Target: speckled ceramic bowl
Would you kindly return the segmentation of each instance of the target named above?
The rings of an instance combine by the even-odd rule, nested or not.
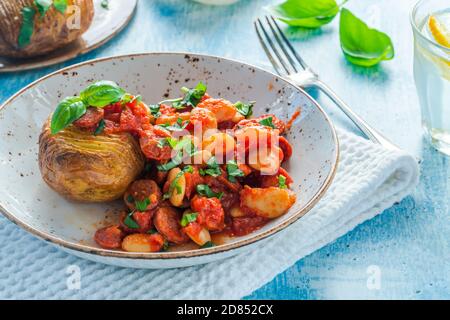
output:
[[[205,263],[234,255],[245,250],[250,250],[256,243],[280,231],[307,213],[325,193],[334,177],[338,160],[338,143],[335,131],[329,119],[317,103],[301,89],[271,73],[243,63],[217,57],[182,53],[147,53],[100,59],[69,67],[38,80],[16,94],[0,107],[0,211],[9,219],[36,236],[76,255],[99,262],[134,268],[173,268]],[[287,137],[294,147],[294,155],[286,165],[295,182],[293,188],[297,195],[297,202],[287,214],[270,222],[261,229],[247,236],[222,240],[222,244],[208,249],[194,250],[190,247],[168,252],[140,254],[100,249],[93,240],[94,233],[104,222],[105,218],[116,219],[112,211],[114,204],[80,204],[67,201],[49,188],[41,178],[37,162],[38,146],[37,142],[42,125],[62,97],[76,94],[90,82],[103,79],[114,80],[131,93],[140,93],[148,103],[158,102],[167,95],[178,96],[180,86],[192,87],[200,80],[207,83],[209,95],[223,97],[233,101],[245,101],[256,100],[255,115],[270,112],[285,120],[289,119],[297,108],[301,107],[301,116],[296,119]]]

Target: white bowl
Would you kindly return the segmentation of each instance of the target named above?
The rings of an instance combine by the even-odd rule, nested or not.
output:
[[[100,262],[127,267],[146,268],[170,268],[200,264],[228,257],[249,249],[251,245],[276,233],[294,222],[308,212],[324,194],[333,179],[337,166],[339,150],[335,131],[328,117],[312,98],[301,89],[271,73],[247,64],[219,57],[181,53],[145,53],[100,59],[86,62],[63,69],[36,81],[14,95],[0,107],[0,211],[9,219],[31,233],[81,257]],[[286,166],[295,181],[293,189],[297,194],[297,201],[287,214],[270,222],[261,229],[243,237],[225,239],[223,244],[207,249],[163,252],[159,253],[130,253],[99,248],[92,239],[95,231],[105,221],[105,215],[114,220],[111,213],[104,213],[115,204],[82,204],[67,201],[49,188],[41,178],[37,162],[39,133],[44,122],[62,98],[76,94],[90,82],[104,79],[113,80],[132,93],[141,94],[148,103],[160,101],[164,95],[177,96],[181,86],[193,87],[199,80],[208,84],[208,93],[214,97],[224,97],[232,101],[257,101],[254,111],[255,115],[271,112],[285,120],[289,119],[297,108],[301,107],[301,116],[297,118],[287,136],[288,140],[293,144],[294,154]]]

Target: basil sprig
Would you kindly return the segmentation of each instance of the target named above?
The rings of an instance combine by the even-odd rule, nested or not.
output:
[[[280,4],[266,8],[271,14],[287,24],[294,27],[316,28],[331,22],[338,13],[340,7],[335,0],[288,0]],[[346,2],[345,0],[341,5]]]
[[[51,133],[55,134],[64,129],[82,116],[83,116],[89,106],[101,108],[122,100],[129,96],[126,92],[115,83],[111,81],[99,81],[89,86],[81,92],[79,97],[67,97],[58,105],[52,117],[51,124]]]
[[[24,7],[21,12],[22,14],[22,22],[19,33],[18,40],[18,44],[19,48],[23,48],[30,44],[32,35],[33,35],[34,29],[34,20],[36,12],[36,10],[32,7]]]
[[[340,23],[340,40],[342,49],[346,59],[353,64],[368,67],[373,66],[384,60],[389,60],[393,59],[395,54],[393,45],[388,35],[375,29],[370,28],[361,20],[354,15],[348,10],[343,8],[341,12]]]
[[[184,98],[180,101],[175,102],[171,105],[175,108],[180,108],[188,106],[189,107],[196,107],[206,93],[207,87],[206,85],[201,82],[199,82],[196,86],[195,88],[191,89],[184,87],[181,89],[185,94]]]
[[[186,227],[189,223],[195,222],[197,219],[198,213],[196,212],[186,212],[188,213],[184,213],[180,222],[180,224],[182,227]]]
[[[196,192],[202,196],[206,196],[207,198],[211,198],[215,197],[219,199],[220,201],[222,198],[224,193],[222,192],[215,193],[215,192],[211,190],[211,189],[208,185],[204,184],[200,184],[196,186]]]

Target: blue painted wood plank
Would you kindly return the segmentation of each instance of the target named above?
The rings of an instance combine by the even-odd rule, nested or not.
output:
[[[368,298],[392,299],[450,298],[450,239],[449,190],[450,172],[449,159],[422,142],[419,111],[412,75],[412,38],[408,18],[414,0],[399,0],[394,3],[387,0],[362,0],[349,2],[346,6],[371,25],[387,32],[393,39],[397,58],[376,68],[366,69],[355,67],[347,63],[340,52],[338,34],[338,19],[319,30],[287,30],[304,57],[341,96],[362,116],[402,147],[423,157],[421,182],[414,194],[376,218],[363,224],[342,238],[305,258],[252,294],[246,299],[317,299]],[[94,58],[127,53],[149,51],[190,51],[225,56],[256,64],[268,64],[253,31],[252,20],[264,14],[263,6],[278,1],[266,0],[242,0],[235,5],[223,7],[204,6],[188,0],[141,0],[135,17],[128,28],[107,45],[72,61],[44,69],[12,74],[0,74],[0,103],[27,84],[61,67]],[[352,128],[346,119],[323,97],[318,98],[337,123]],[[369,289],[367,283],[374,266],[380,271],[380,289]]]

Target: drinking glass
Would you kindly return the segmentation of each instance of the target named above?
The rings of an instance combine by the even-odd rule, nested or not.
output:
[[[430,19],[438,20],[441,26],[450,31],[450,0],[421,0],[415,6],[411,14],[411,23],[413,28],[414,38],[414,76],[422,114],[422,124],[425,131],[425,135],[434,147],[445,154],[450,155],[450,48],[444,43],[449,34],[441,34],[440,40],[436,38],[436,30],[431,24]]]

